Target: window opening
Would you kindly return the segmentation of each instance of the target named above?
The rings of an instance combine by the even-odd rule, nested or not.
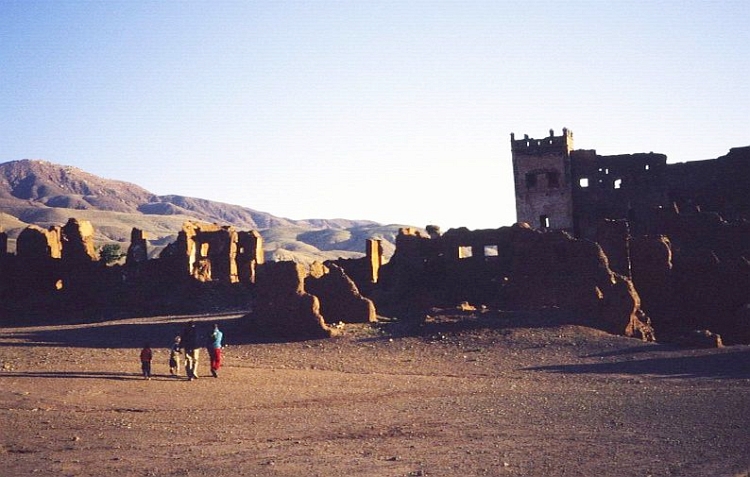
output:
[[[540,224],[540,228],[545,229],[549,228],[550,226],[550,220],[548,215],[540,215],[539,220]]]
[[[537,184],[537,175],[534,173],[527,173],[525,177],[526,179],[526,186],[528,189],[535,188]]]
[[[614,182],[614,189],[620,189],[622,185],[622,179],[616,179]]]
[[[458,258],[460,259],[471,258],[472,256],[472,247],[470,246],[459,246],[458,253]]]
[[[484,248],[484,256],[487,257],[495,257],[499,255],[498,249],[498,245],[485,245]]]
[[[547,174],[548,186],[550,188],[558,188],[560,187],[559,182],[559,173],[557,172],[548,172]]]
[[[581,188],[585,188],[589,187],[589,179],[587,178],[580,178],[579,183],[579,184]]]

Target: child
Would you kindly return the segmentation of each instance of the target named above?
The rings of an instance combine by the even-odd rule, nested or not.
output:
[[[181,336],[176,336],[173,344],[170,350],[169,364],[170,372],[171,376],[178,376],[180,369],[179,361],[181,348]]]
[[[151,378],[151,369],[152,351],[149,343],[146,343],[140,353],[141,367],[144,378],[150,380]]]

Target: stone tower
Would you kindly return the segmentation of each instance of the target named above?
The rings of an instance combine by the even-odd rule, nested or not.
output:
[[[573,149],[573,133],[564,128],[561,136],[555,136],[552,129],[548,138],[541,139],[532,139],[526,135],[518,141],[511,132],[511,145],[516,201],[517,222],[525,222],[535,228],[543,229],[550,228],[573,232],[573,190],[570,154]]]

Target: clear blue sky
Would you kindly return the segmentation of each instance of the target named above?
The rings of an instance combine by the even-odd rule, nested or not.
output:
[[[0,162],[30,158],[74,166],[104,177],[136,183],[158,194],[179,194],[238,204],[288,218],[344,218],[423,226],[494,228],[515,222],[509,134],[541,137],[566,127],[574,132],[576,149],[595,149],[601,154],[662,152],[673,162],[715,158],[750,140],[750,1],[521,1],[301,1],[0,1]]]

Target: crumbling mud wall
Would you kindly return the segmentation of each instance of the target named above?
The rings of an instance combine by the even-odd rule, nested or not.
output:
[[[169,245],[158,259],[148,259],[147,243],[141,230],[133,229],[124,265],[107,266],[100,261],[94,245],[94,228],[91,223],[71,218],[65,225],[45,229],[30,225],[18,235],[15,255],[4,252],[0,260],[0,292],[3,298],[0,308],[5,315],[20,316],[39,314],[74,315],[88,318],[110,314],[194,311],[200,309],[214,309],[249,302],[247,291],[233,289],[229,286],[238,283],[242,278],[248,286],[254,279],[255,263],[262,263],[262,241],[258,232],[237,232],[231,227],[221,227],[210,224],[185,223],[175,243]],[[206,286],[197,287],[200,282]]]
[[[252,312],[245,317],[254,335],[260,338],[288,340],[300,340],[332,337],[335,333],[335,329],[329,326],[321,313],[321,306],[318,297],[306,292],[304,284],[307,272],[303,266],[294,262],[269,262],[258,267],[258,278],[255,289],[255,299]]]
[[[707,330],[720,334],[725,343],[750,342],[742,331],[742,311],[750,302],[750,265],[747,258],[750,254],[750,222],[742,221],[727,222],[715,212],[702,212],[695,207],[681,208],[674,204],[671,208],[654,208],[646,222],[642,222],[638,228],[647,234],[632,234],[629,220],[606,220],[599,224],[597,240],[610,260],[612,268],[631,278],[642,300],[642,307],[651,318],[662,339],[672,341],[695,335],[694,330]]]
[[[3,313],[35,307],[46,312],[63,307],[76,314],[113,313],[185,312],[245,307],[255,300],[254,322],[269,325],[269,333],[305,338],[331,336],[333,323],[371,322],[376,319],[376,309],[388,316],[424,311],[434,307],[450,308],[464,302],[504,310],[562,309],[586,324],[618,334],[652,340],[656,328],[661,338],[696,329],[722,335],[726,343],[748,342],[750,298],[750,223],[728,222],[713,212],[674,207],[655,209],[648,225],[651,235],[634,235],[628,219],[607,220],[597,226],[597,242],[576,238],[562,231],[536,230],[525,224],[486,230],[452,229],[443,234],[433,225],[425,232],[405,227],[396,238],[396,251],[389,263],[383,264],[377,241],[367,242],[368,255],[363,259],[330,261],[307,270],[274,271],[275,265],[263,263],[262,237],[256,232],[236,232],[232,227],[186,223],[175,241],[156,259],[148,259],[145,238],[138,229],[133,231],[125,265],[107,266],[97,259],[93,246],[93,226],[71,218],[65,226],[46,229],[30,226],[18,236],[16,254],[0,253],[0,290]],[[297,317],[286,320],[292,309]],[[270,265],[265,275],[259,271]]]
[[[88,222],[71,219],[62,227],[53,227],[47,230],[31,225],[19,235],[16,254],[0,253],[0,292],[4,299],[0,307],[3,313],[29,314],[36,305],[40,313],[74,314],[79,318],[117,314],[182,313],[210,310],[248,308],[254,303],[253,323],[260,326],[261,335],[300,339],[330,337],[336,330],[327,324],[323,312],[331,323],[372,322],[376,320],[375,304],[360,293],[354,281],[336,263],[320,264],[312,272],[291,262],[284,265],[263,264],[262,236],[256,231],[240,232],[229,226],[186,222],[179,233],[177,240],[165,248],[157,259],[148,259],[147,243],[141,230],[133,229],[124,265],[109,266],[98,260],[93,243],[94,227]],[[381,256],[363,259],[362,273],[372,282],[376,278]],[[305,280],[320,297],[305,291]]]
[[[236,283],[240,282],[251,283],[255,280],[255,266],[263,263],[262,237],[256,231],[238,232],[234,227],[191,222],[184,223],[176,241],[166,247],[159,256],[161,268],[176,277],[189,276],[201,282],[215,282]]]
[[[264,263],[263,239],[258,231],[241,231],[237,233],[236,255],[235,257],[238,281],[242,283],[255,283],[256,279],[256,267]]]
[[[576,239],[563,232],[543,232],[522,224],[491,230],[451,229],[441,236],[428,236],[406,229],[399,234],[396,252],[389,263],[381,269],[382,292],[376,302],[379,307],[413,310],[426,309],[431,306],[453,306],[464,301],[477,305],[481,304],[505,310],[527,310],[554,307],[568,309],[580,315],[581,320],[613,333],[652,339],[654,332],[641,308],[638,294],[629,279],[612,271],[604,254],[597,243]]]
[[[253,310],[246,317],[253,334],[258,339],[302,340],[323,338],[336,335],[342,324],[349,323],[366,323],[378,321],[374,302],[361,295],[355,283],[346,274],[343,269],[334,263],[312,263],[309,268],[293,262],[271,262],[259,266],[255,288]]]
[[[632,241],[633,280],[643,300],[643,307],[653,319],[654,326],[663,331],[665,340],[674,340],[698,330],[709,330],[720,335],[725,344],[749,343],[745,325],[746,319],[744,310],[750,305],[750,263],[742,256],[723,259],[709,249],[675,249],[674,244],[665,236],[653,237],[640,237]]]
[[[304,285],[306,290],[319,298],[321,305],[320,310],[327,323],[365,323],[377,321],[376,309],[373,301],[363,296],[354,281],[349,277],[341,267],[331,262],[325,264],[311,264],[309,275],[305,278]]]
[[[562,136],[555,136],[553,131],[545,139],[534,139],[526,136],[520,141],[511,133],[511,149],[513,160],[516,197],[517,222],[526,222],[539,229],[549,228],[567,231],[579,238],[595,240],[600,222],[609,219],[627,219],[634,234],[646,234],[645,228],[654,220],[658,223],[659,218],[651,215],[652,209],[677,207],[686,210],[691,208],[720,215],[725,221],[734,222],[750,219],[750,146],[731,149],[727,155],[715,159],[669,164],[665,155],[652,152],[616,155],[598,155],[595,150],[572,150],[572,131],[564,130]]]
[[[22,298],[62,288],[63,278],[60,263],[63,243],[62,238],[62,228],[58,226],[45,229],[32,225],[22,231],[16,239],[16,257],[8,257],[6,264],[7,268],[2,272],[8,279],[11,291],[15,296]]]
[[[669,164],[666,179],[668,195],[668,204],[676,204],[681,209],[697,207],[704,212],[712,212],[720,214],[727,222],[750,221],[750,160],[750,146],[733,148],[725,155],[715,159]]]
[[[136,267],[148,261],[148,249],[146,237],[143,231],[137,228],[133,228],[131,232],[130,244],[126,253],[126,266]]]
[[[666,204],[668,199],[666,176],[668,172],[667,157],[662,154],[649,153],[608,156],[597,155],[596,151],[578,150],[571,153],[571,171],[573,186],[574,236],[581,238],[595,239],[600,223],[606,219],[627,219],[631,221],[642,217],[654,207]]]
[[[697,334],[710,340],[718,330],[726,342],[750,342],[743,331],[750,295],[748,268],[750,254],[750,147],[732,148],[727,155],[715,159],[669,164],[664,154],[645,153],[608,156],[598,155],[595,150],[573,150],[566,140],[573,134],[566,130],[563,135],[537,140],[525,136],[521,143],[511,136],[519,222],[526,219],[537,227],[571,231],[575,237],[596,241],[603,249],[613,271],[630,278],[642,299],[642,307],[652,319],[661,336],[667,339],[685,333],[696,336],[695,330],[711,330]],[[541,202],[535,198],[541,191],[536,177],[531,180],[516,165],[521,158],[528,168],[546,164],[552,156],[564,158],[567,152],[569,168],[558,168],[564,176],[558,183],[572,184],[572,198],[558,194],[546,194]],[[563,213],[568,207],[573,225],[537,224],[535,216],[539,215],[549,222],[545,209]],[[533,209],[533,214],[519,212]]]

